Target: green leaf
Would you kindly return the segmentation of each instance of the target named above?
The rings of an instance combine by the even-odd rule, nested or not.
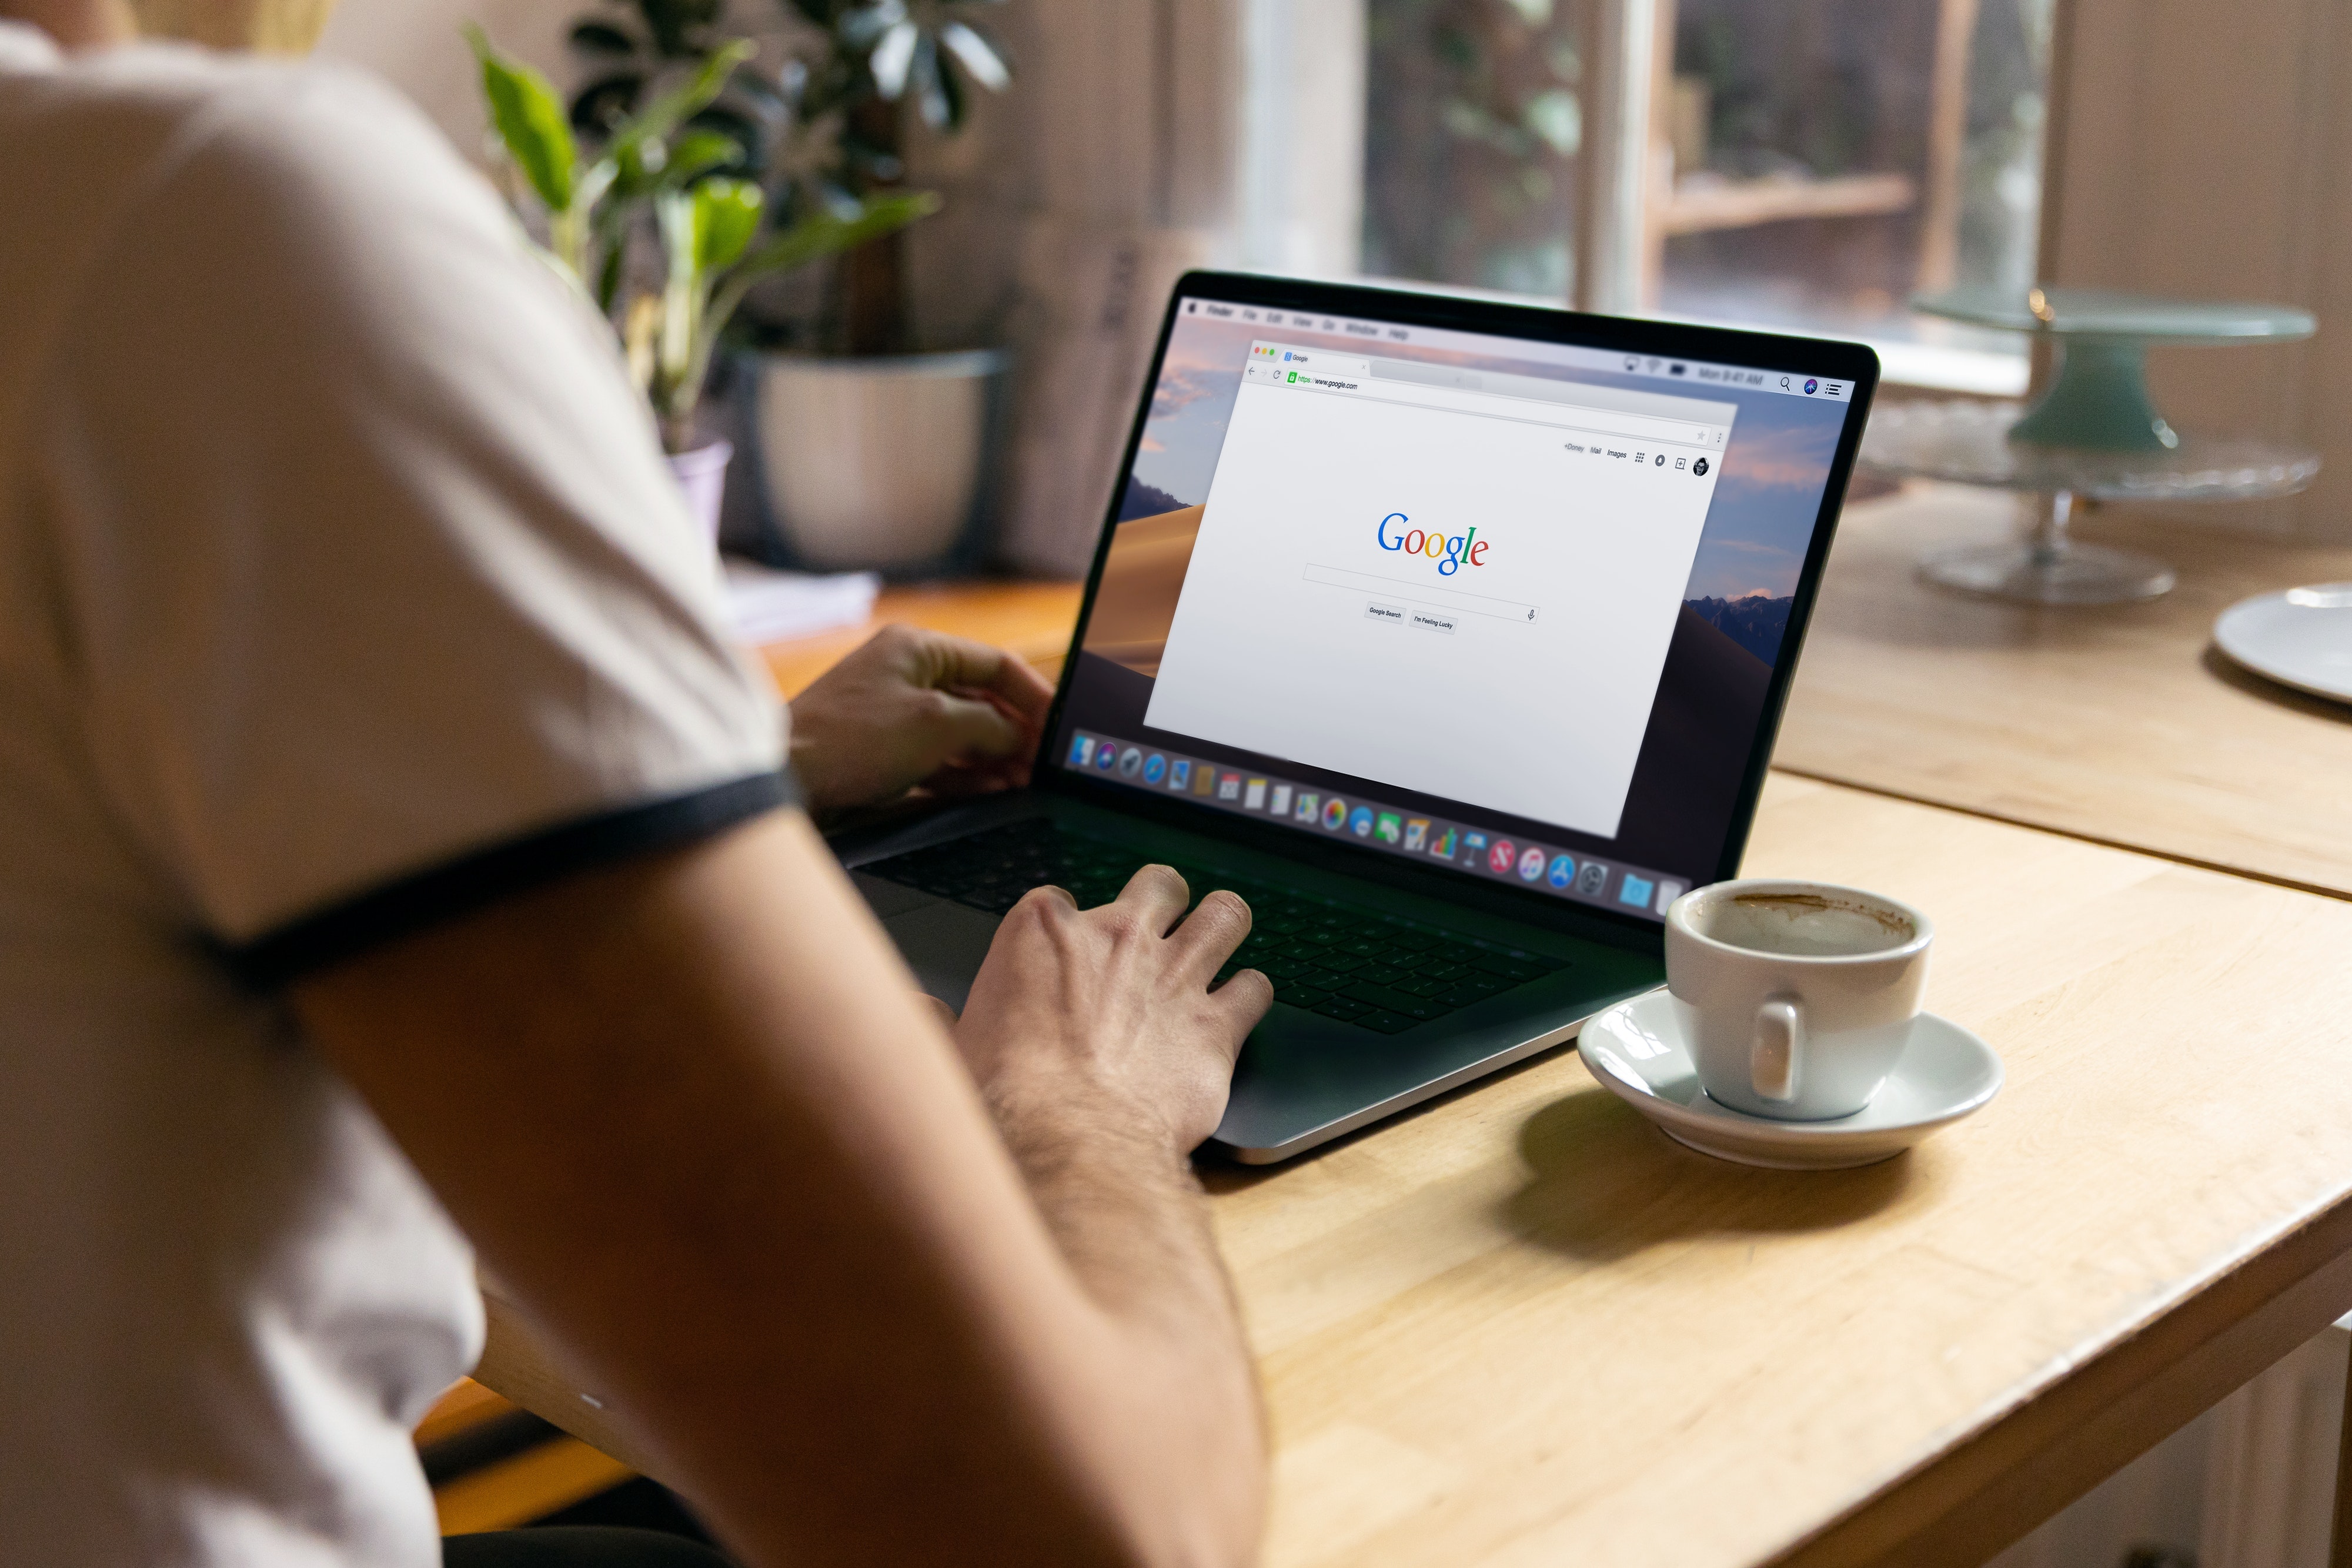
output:
[[[736,40],[708,57],[689,81],[658,97],[637,114],[616,128],[613,138],[615,147],[633,141],[667,138],[688,118],[709,105],[725,90],[735,69],[756,52],[756,46],[748,40]]]
[[[664,183],[680,187],[712,171],[742,160],[742,148],[734,137],[714,131],[688,131],[669,146],[667,165],[663,172]]]
[[[726,269],[742,256],[758,230],[765,205],[764,192],[750,182],[727,179],[709,179],[693,189],[694,258],[697,273],[707,276]]]
[[[772,276],[857,246],[894,232],[938,210],[942,204],[937,193],[924,192],[869,199],[856,216],[845,219],[826,212],[808,215],[749,256],[736,271],[739,278]]]
[[[481,67],[485,96],[496,128],[510,156],[550,210],[562,213],[572,205],[578,152],[562,100],[543,76],[522,63],[499,53],[479,26],[468,24],[465,31]]]

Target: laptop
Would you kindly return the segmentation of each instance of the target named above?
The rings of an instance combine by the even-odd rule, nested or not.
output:
[[[1033,886],[1052,882],[1087,905],[1110,900],[1142,863],[1172,863],[1198,895],[1226,886],[1251,904],[1255,925],[1232,964],[1267,974],[1276,999],[1243,1050],[1215,1145],[1244,1163],[1277,1162],[1571,1040],[1588,1017],[1663,981],[1663,913],[1682,892],[1736,873],[1878,371],[1862,345],[1362,287],[1195,271],[1175,287],[1109,502],[1031,787],[835,840],[835,849],[927,990],[961,1008],[1003,913]]]

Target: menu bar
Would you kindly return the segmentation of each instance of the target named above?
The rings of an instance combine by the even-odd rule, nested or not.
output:
[[[1651,870],[1610,863],[1522,839],[1367,800],[1341,797],[1312,786],[1083,731],[1074,737],[1065,760],[1070,768],[1131,787],[1185,798],[1194,804],[1281,823],[1294,831],[1345,839],[1378,851],[1440,862],[1491,879],[1520,883],[1575,902],[1659,917],[1688,886],[1687,881]]]
[[[1361,345],[1363,353],[1379,345],[1402,345],[1613,373],[1695,390],[1731,390],[1832,402],[1851,402],[1852,382],[1816,375],[1501,337],[1198,298],[1185,298],[1182,313],[1276,329],[1310,332]]]

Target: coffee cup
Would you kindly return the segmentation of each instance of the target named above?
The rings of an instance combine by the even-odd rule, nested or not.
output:
[[[1669,990],[1702,1085],[1711,1099],[1743,1113],[1782,1120],[1826,1120],[1850,1115],[1870,1103],[1896,1063],[1920,1009],[1934,930],[1926,915],[1904,903],[1861,890],[1803,881],[1744,880],[1720,883],[1684,894],[1667,911],[1664,941]]]

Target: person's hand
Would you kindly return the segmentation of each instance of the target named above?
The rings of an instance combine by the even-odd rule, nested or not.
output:
[[[1003,920],[954,1032],[957,1044],[1013,1140],[1050,1135],[1057,1116],[1117,1117],[1178,1156],[1212,1134],[1224,1113],[1233,1067],[1244,1039],[1273,1001],[1273,984],[1257,970],[1240,970],[1213,994],[1208,984],[1248,934],[1252,921],[1247,904],[1230,891],[1211,892],[1187,917],[1189,889],[1170,866],[1140,869],[1114,903],[1082,912],[1061,888],[1034,889]]]
[[[1052,691],[1021,658],[969,640],[896,624],[886,626],[792,702],[792,762],[813,810],[888,802],[918,786],[943,797],[982,793],[1025,785]]]

